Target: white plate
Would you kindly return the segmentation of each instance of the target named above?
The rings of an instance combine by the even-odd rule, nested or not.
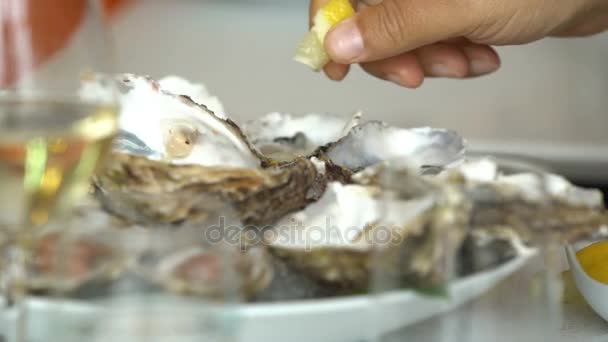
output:
[[[453,282],[447,288],[448,297],[442,298],[425,296],[410,290],[395,291],[380,295],[363,295],[332,299],[297,301],[266,304],[248,304],[236,306],[232,312],[228,330],[235,332],[239,341],[359,341],[372,338],[376,334],[383,334],[423,320],[450,310],[483,294],[523,266],[532,254],[516,258],[497,268],[476,274]],[[28,301],[30,328],[30,341],[49,341],[49,334],[55,335],[60,334],[62,341],[90,341],[91,327],[99,328],[101,305],[83,302],[50,300],[38,298]],[[170,308],[162,307],[159,311],[160,320],[166,323],[169,318],[173,318]],[[172,337],[171,341],[201,341],[200,337],[178,338]],[[128,319],[121,318],[122,329],[134,329],[128,323]],[[9,315],[5,315],[3,329],[12,326]],[[187,319],[178,318],[175,322],[183,323]],[[112,336],[113,342],[120,340],[117,336]],[[179,331],[180,327],[171,326],[173,330]]]

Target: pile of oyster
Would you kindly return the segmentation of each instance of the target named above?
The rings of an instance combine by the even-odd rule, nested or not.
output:
[[[495,267],[519,255],[528,253],[547,240],[571,241],[605,233],[606,213],[600,191],[578,188],[559,175],[536,171],[508,172],[492,158],[469,158],[465,153],[466,143],[457,133],[443,129],[425,128],[403,129],[375,121],[364,121],[360,112],[347,119],[335,116],[311,114],[299,117],[275,112],[239,126],[225,115],[221,103],[202,86],[174,77],[158,81],[134,75],[117,75],[121,101],[120,132],[111,156],[94,180],[95,203],[83,209],[85,215],[105,215],[106,228],[121,236],[87,254],[106,256],[113,247],[118,255],[131,255],[122,264],[111,258],[113,266],[104,273],[113,280],[134,274],[169,291],[198,295],[218,295],[223,286],[217,274],[222,255],[229,255],[231,269],[240,281],[237,290],[250,300],[278,300],[329,296],[366,291],[376,273],[398,280],[398,286],[419,289],[440,285],[453,278]],[[159,252],[142,243],[152,236],[168,242],[182,231],[195,229],[201,241]],[[89,100],[109,95],[112,87],[91,76],[83,85],[81,96]],[[210,242],[206,233],[226,218],[236,223],[237,231],[221,230],[221,238]],[[69,288],[74,290],[87,281],[82,281]],[[87,266],[74,265],[75,272]],[[48,242],[42,252],[49,251]]]

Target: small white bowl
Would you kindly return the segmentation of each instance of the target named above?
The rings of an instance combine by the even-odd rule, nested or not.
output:
[[[574,278],[577,288],[594,311],[605,320],[608,321],[608,285],[597,281],[590,277],[581,266],[576,256],[576,251],[583,247],[575,249],[572,245],[566,245],[566,253],[571,272]]]

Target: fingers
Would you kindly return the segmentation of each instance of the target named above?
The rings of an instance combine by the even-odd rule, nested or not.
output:
[[[328,78],[335,81],[340,81],[344,79],[348,73],[350,68],[350,65],[339,64],[334,62],[330,62],[324,67],[324,71]],[[312,27],[314,18],[320,8],[331,0],[311,0],[309,6],[309,27]]]
[[[364,3],[368,5],[375,5],[379,4],[384,0],[360,0]]]
[[[464,78],[477,77],[497,70],[500,65],[500,60],[496,52],[489,46],[470,43],[461,43],[457,44],[438,43],[430,45],[386,59],[378,61],[363,63],[361,65],[365,71],[381,79],[390,81],[407,88],[418,88],[423,82],[425,77]]]
[[[463,5],[471,2],[464,1],[393,0],[385,0],[374,6],[363,7],[355,16],[344,21],[332,29],[328,34],[325,41],[326,49],[333,61],[345,64],[368,62],[387,58],[426,45],[440,41],[464,35],[474,24],[470,10]]]
[[[334,62],[330,62],[324,67],[324,71],[328,78],[335,81],[341,81],[345,78],[348,73],[350,69],[350,65],[346,65],[340,64]]]
[[[500,66],[501,62],[498,53],[491,47],[486,45],[474,44],[468,44],[462,45],[461,48],[468,61],[469,67],[469,77],[481,76],[496,71]]]
[[[490,46],[471,43],[470,42],[454,41],[456,44],[439,43],[425,46],[415,50],[426,76],[433,77],[460,78],[481,76],[496,71],[500,66],[500,60],[498,55]]]
[[[370,62],[361,64],[362,68],[367,72],[381,79],[390,81],[404,87],[411,88],[417,88],[422,84],[425,76],[417,57],[414,53],[405,53],[400,55],[379,61]]]
[[[425,77],[465,78],[483,75],[497,70],[500,65],[499,57],[491,47],[472,43],[459,36],[467,30],[468,16],[461,6],[453,6],[462,2],[456,1],[395,0],[362,0],[358,2],[359,13],[354,17],[340,24],[329,33],[326,39],[326,48],[332,60],[323,70],[330,79],[337,81],[343,80],[349,72],[349,64],[360,63],[367,72],[379,78],[391,81],[405,87],[415,88],[421,85]],[[330,0],[310,0],[310,14],[311,20],[320,8]],[[344,52],[351,53],[350,57],[344,59]]]
[[[424,71],[425,75],[433,77],[459,78],[463,78],[469,74],[469,63],[467,57],[464,53],[458,46],[444,43],[439,43],[437,44],[428,45],[415,50],[414,50]]]

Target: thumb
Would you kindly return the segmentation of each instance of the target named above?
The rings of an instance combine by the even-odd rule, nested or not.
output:
[[[472,10],[463,5],[472,1],[444,0],[431,1],[427,0],[385,0],[377,5],[365,7],[354,16],[340,23],[329,32],[325,40],[325,47],[332,60],[344,64],[367,62],[391,57],[427,44],[464,35],[474,26]]]

